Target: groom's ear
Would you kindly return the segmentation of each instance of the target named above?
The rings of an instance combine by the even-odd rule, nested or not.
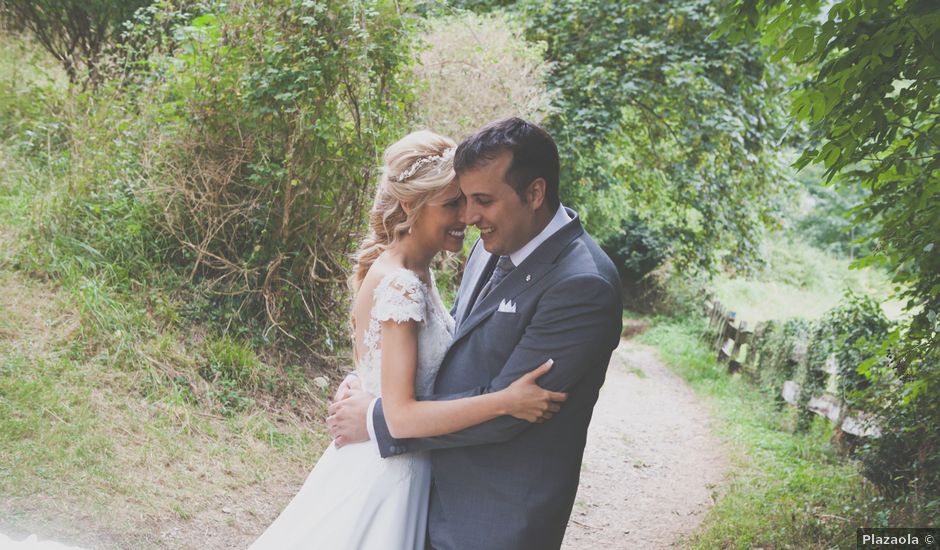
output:
[[[527,203],[532,205],[533,209],[537,209],[541,207],[545,199],[546,187],[547,184],[544,178],[539,177],[532,181],[529,185],[526,192],[527,196]]]

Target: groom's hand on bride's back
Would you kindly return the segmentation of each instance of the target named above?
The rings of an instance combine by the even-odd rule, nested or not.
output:
[[[327,420],[327,426],[337,448],[354,443],[364,442],[370,439],[366,423],[367,412],[375,397],[370,393],[360,389],[348,388],[345,393],[345,398],[330,405]]]
[[[354,373],[349,373],[344,379],[339,386],[332,400],[332,404],[338,402],[348,397],[351,390],[361,390],[362,388],[361,382],[358,376]]]

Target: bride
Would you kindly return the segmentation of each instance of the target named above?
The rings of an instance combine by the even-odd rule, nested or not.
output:
[[[431,394],[437,370],[452,339],[454,324],[437,291],[429,264],[440,251],[461,251],[466,226],[460,221],[463,200],[452,165],[454,142],[427,130],[410,134],[385,150],[383,171],[369,219],[369,233],[359,248],[350,284],[355,293],[351,314],[355,368],[363,389],[382,398],[387,421],[394,438],[430,437],[454,432],[506,414],[535,423],[550,418],[566,395],[544,390],[535,381],[551,367],[551,359],[502,391],[451,401],[418,401],[417,396]],[[381,459],[373,441],[337,447],[335,443],[325,451],[296,496],[253,545],[251,550],[299,548],[310,549],[424,549],[431,466],[427,454],[412,454]]]

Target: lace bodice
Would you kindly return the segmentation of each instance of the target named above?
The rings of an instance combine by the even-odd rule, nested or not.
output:
[[[377,396],[381,396],[381,322],[390,320],[400,322],[412,320],[420,323],[418,334],[418,363],[415,383],[417,395],[429,395],[432,391],[436,375],[453,335],[455,322],[445,308],[436,290],[433,279],[430,286],[422,282],[414,272],[404,268],[398,268],[385,275],[374,290],[373,303],[368,324],[365,330],[363,344],[365,350],[356,369],[364,389]]]

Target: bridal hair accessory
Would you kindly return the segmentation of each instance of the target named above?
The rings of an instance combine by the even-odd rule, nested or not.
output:
[[[390,178],[393,182],[401,183],[414,176],[417,171],[422,167],[431,163],[440,161],[452,157],[456,149],[452,147],[444,150],[442,154],[423,157],[412,164],[408,169],[396,176]]]

